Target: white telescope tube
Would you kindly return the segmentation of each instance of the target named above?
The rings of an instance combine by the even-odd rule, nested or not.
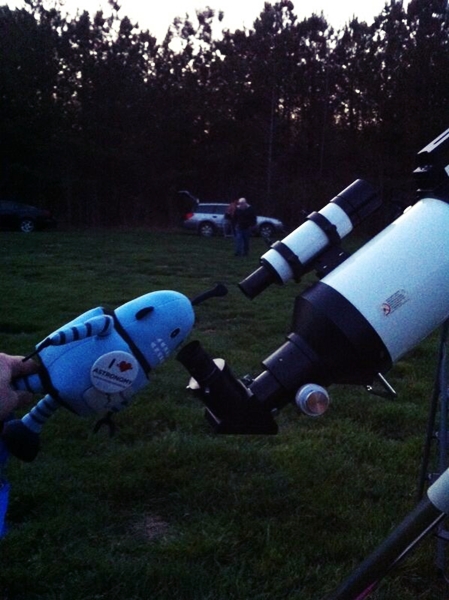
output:
[[[329,245],[329,239],[324,230],[312,220],[308,220],[283,240],[282,244],[289,248],[303,265],[307,264]],[[353,230],[353,225],[350,219],[343,209],[336,204],[330,203],[318,212],[327,219],[335,227],[340,239],[349,234]],[[291,266],[276,249],[272,248],[261,257],[261,262],[269,264],[276,273],[282,283],[286,283],[295,276],[294,272]]]
[[[261,267],[239,284],[240,288],[248,297],[252,299],[272,283],[284,284],[292,278],[298,281],[303,274],[309,271],[314,260],[330,246],[338,246],[341,240],[352,231],[353,227],[359,223],[375,210],[380,204],[380,198],[370,184],[362,180],[356,180],[328,203],[325,207],[318,212],[314,212],[309,215],[303,224],[281,241],[274,244],[260,259]]]
[[[449,317],[449,203],[433,198],[423,198],[358,251],[325,277],[322,282],[339,292],[362,314],[381,338],[394,362],[419,343]]]

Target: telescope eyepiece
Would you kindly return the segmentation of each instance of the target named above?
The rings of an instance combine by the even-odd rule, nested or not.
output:
[[[186,345],[178,354],[176,358],[187,370],[197,383],[199,387],[196,391],[206,406],[206,416],[217,433],[232,434],[275,434],[279,430],[271,414],[251,393],[244,383],[236,378],[226,363],[219,361],[215,362],[196,340]]]
[[[276,282],[281,283],[276,276],[275,272],[263,263],[259,268],[238,284],[238,286],[247,297],[252,300],[268,288],[271,284]]]

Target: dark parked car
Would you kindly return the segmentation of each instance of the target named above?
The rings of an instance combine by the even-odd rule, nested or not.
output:
[[[229,222],[225,218],[225,212],[229,205],[228,203],[206,202],[201,202],[187,192],[183,191],[179,194],[190,196],[191,200],[190,209],[184,213],[182,225],[185,229],[195,232],[204,237],[210,237],[217,234],[224,235],[231,234]],[[278,219],[257,215],[257,224],[254,233],[270,240],[276,234],[283,233],[285,229],[283,223]]]
[[[56,221],[52,214],[47,210],[40,209],[36,207],[10,200],[0,200],[0,229],[17,230],[28,233],[39,230],[56,227]]]

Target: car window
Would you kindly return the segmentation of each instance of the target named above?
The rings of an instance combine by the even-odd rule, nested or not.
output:
[[[210,205],[199,205],[198,208],[198,212],[206,214],[212,214],[214,211],[212,206]]]
[[[199,204],[197,212],[198,212],[206,214],[224,214],[226,209],[226,205],[216,205],[208,204],[210,205],[204,204]]]
[[[0,208],[3,208],[1,209],[6,210],[17,209],[18,207],[17,203],[13,201],[0,201]]]

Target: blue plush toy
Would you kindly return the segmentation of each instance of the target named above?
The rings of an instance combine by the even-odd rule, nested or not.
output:
[[[130,403],[132,397],[148,383],[151,370],[167,359],[190,334],[195,320],[193,307],[211,296],[223,296],[228,292],[224,285],[220,285],[191,301],[181,293],[173,291],[157,291],[144,295],[121,306],[114,311],[108,311],[100,307],[88,311],[57,330],[37,345],[32,355],[38,354],[40,365],[39,373],[15,381],[17,389],[46,394],[31,411],[21,419],[7,421],[4,425],[1,440],[11,454],[25,461],[33,461],[39,449],[39,434],[44,424],[57,408],[64,406],[81,417],[104,412],[107,416],[97,423],[110,423],[110,415],[119,411]]]

